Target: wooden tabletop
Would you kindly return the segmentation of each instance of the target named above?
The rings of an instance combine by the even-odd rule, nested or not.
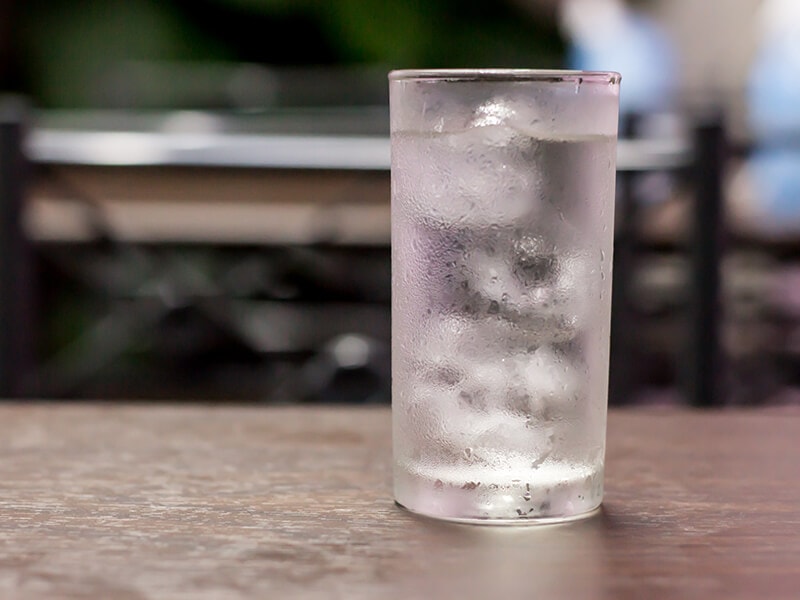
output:
[[[445,524],[410,515],[393,504],[390,493],[390,413],[386,408],[271,408],[249,407],[0,404],[0,596],[5,599],[74,598],[168,599],[267,598],[727,598],[798,598],[800,587],[800,409],[758,412],[612,411],[609,422],[606,498],[602,514],[585,521],[560,526],[505,528]]]

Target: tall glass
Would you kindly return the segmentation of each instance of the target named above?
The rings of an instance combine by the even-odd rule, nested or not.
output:
[[[392,337],[394,478],[396,502],[414,512],[454,521],[501,523],[554,522],[589,516],[602,502],[607,399],[616,141],[620,76],[615,73],[519,70],[407,70],[390,72],[392,171]]]

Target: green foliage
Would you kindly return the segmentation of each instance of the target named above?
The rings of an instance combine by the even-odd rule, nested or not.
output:
[[[30,93],[43,105],[80,107],[93,104],[99,87],[106,84],[123,61],[245,61],[276,65],[319,64],[372,64],[387,68],[408,67],[558,67],[563,48],[553,25],[540,23],[511,4],[503,1],[453,0],[31,0],[22,4],[22,17],[19,32],[21,55]]]
[[[423,7],[425,2],[410,0],[404,2],[373,0],[338,0],[327,5],[322,15],[328,28],[340,42],[342,55],[345,61],[362,62],[374,62],[394,64],[414,64],[433,52],[431,47],[436,34],[434,21]]]
[[[228,54],[225,44],[190,27],[168,3],[151,0],[52,0],[33,2],[26,5],[22,15],[21,42],[28,79],[38,100],[43,104],[79,107],[92,104],[99,88],[112,77],[114,68],[125,60],[206,59],[223,57]]]

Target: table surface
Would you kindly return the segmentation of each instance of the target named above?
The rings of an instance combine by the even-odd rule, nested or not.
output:
[[[0,512],[0,597],[7,599],[70,598],[410,598],[797,598],[800,590],[800,409],[700,413],[686,410],[617,410],[610,413],[604,511],[591,519],[566,525],[502,528],[441,523],[408,514],[393,504],[390,493],[390,414],[387,408],[294,408],[53,404],[0,404]]]

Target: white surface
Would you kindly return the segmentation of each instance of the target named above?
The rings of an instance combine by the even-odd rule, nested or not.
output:
[[[365,170],[388,170],[390,165],[390,143],[388,137],[373,136],[245,135],[241,134],[83,131],[39,129],[33,131],[28,141],[27,152],[32,160],[43,163],[100,166],[208,166],[264,168]],[[618,170],[641,170],[681,166],[689,161],[687,144],[676,140],[619,140],[618,145]]]

